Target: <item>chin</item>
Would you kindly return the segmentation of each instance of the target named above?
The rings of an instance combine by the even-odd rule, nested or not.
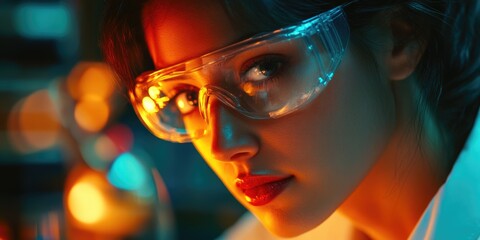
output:
[[[296,237],[303,234],[316,227],[318,224],[309,223],[304,220],[306,219],[300,220],[297,218],[293,218],[282,216],[281,217],[276,214],[268,214],[260,218],[263,226],[272,234],[278,237],[289,238]]]
[[[270,233],[278,237],[285,238],[291,238],[296,237],[304,233],[304,231],[291,231],[284,228],[277,228],[275,229],[269,229]]]
[[[289,224],[281,224],[277,225],[273,225],[265,226],[270,233],[278,237],[285,238],[291,238],[296,237],[305,233],[311,229],[306,229],[302,226],[300,226]]]

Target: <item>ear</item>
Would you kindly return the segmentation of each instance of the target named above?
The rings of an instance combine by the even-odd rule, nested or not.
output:
[[[408,78],[415,70],[422,56],[425,49],[425,42],[420,37],[415,35],[415,30],[413,25],[402,19],[393,18],[390,23],[393,46],[388,57],[387,63],[389,72],[390,79],[394,81],[402,80]]]

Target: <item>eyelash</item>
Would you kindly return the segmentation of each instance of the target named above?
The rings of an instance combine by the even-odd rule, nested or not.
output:
[[[288,61],[285,56],[277,54],[272,54],[268,55],[262,55],[255,58],[249,60],[242,65],[241,69],[240,74],[242,81],[242,85],[248,84],[256,90],[268,89],[271,85],[275,85],[279,81],[279,77],[288,65]],[[269,77],[264,80],[260,81],[255,81],[247,80],[245,76],[248,72],[254,68],[262,65],[263,64],[273,64],[278,65],[274,72],[273,76]]]
[[[278,62],[282,64],[286,64],[287,60],[285,56],[278,54],[268,54],[266,55],[261,55],[254,58],[248,60],[244,63],[243,64],[240,71],[242,75],[243,75],[255,66],[257,66],[263,63],[265,63]]]

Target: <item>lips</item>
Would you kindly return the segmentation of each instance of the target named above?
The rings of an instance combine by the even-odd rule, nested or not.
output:
[[[238,177],[235,181],[237,187],[242,190],[245,196],[247,202],[254,206],[259,206],[264,205],[270,202],[282,192],[287,186],[293,178],[293,176],[285,176],[263,175],[244,175]]]

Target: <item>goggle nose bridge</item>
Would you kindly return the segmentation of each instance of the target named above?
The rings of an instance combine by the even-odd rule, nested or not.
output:
[[[199,91],[198,102],[199,100],[199,108],[200,114],[207,124],[209,124],[209,108],[210,104],[209,104],[211,96],[215,96],[220,102],[228,107],[237,111],[243,108],[240,103],[239,99],[233,94],[222,88],[212,85],[207,85],[202,87]]]

